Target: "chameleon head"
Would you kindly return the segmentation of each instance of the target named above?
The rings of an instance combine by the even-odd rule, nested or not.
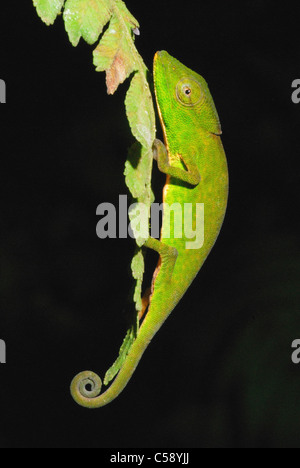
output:
[[[197,118],[197,125],[209,132],[218,135],[222,134],[218,115],[212,98],[206,82],[202,76],[196,73],[171,56],[165,51],[160,51],[155,54],[154,61],[154,75],[155,91],[157,103],[160,114],[164,116],[164,126],[174,128],[178,127],[178,118],[184,119],[185,128],[193,128],[195,120]]]

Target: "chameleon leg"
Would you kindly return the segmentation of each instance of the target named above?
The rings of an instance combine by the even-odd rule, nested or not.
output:
[[[154,238],[149,237],[144,246],[156,251],[160,256],[160,258],[157,267],[153,276],[152,287],[147,289],[142,299],[142,308],[138,315],[139,321],[145,313],[150,302],[151,295],[153,291],[153,284],[157,275],[161,268],[167,272],[165,276],[167,281],[171,281],[172,274],[178,254],[177,249],[171,247]]]
[[[157,161],[158,167],[160,171],[164,173],[188,183],[192,185],[197,185],[200,181],[201,177],[198,169],[196,165],[187,161],[182,159],[183,162],[187,168],[186,170],[176,167],[171,166],[169,162],[168,153],[166,148],[162,141],[155,139],[153,146],[153,156]]]
[[[158,266],[154,275],[154,281],[156,277],[159,270],[164,272],[165,281],[167,282],[171,280],[172,275],[178,254],[178,252],[176,248],[169,246],[161,241],[155,238],[149,237],[145,243],[144,246],[152,249],[156,251],[160,256],[159,263],[158,261]]]

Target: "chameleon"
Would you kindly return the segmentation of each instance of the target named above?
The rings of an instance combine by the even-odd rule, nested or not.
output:
[[[193,230],[197,227],[197,204],[204,207],[203,241],[196,245],[190,242],[190,235],[184,231],[181,237],[176,236],[174,223],[170,217],[166,218],[164,211],[159,240],[149,236],[144,245],[159,254],[158,264],[154,272],[150,291],[146,305],[140,313],[141,325],[120,370],[112,383],[105,392],[101,393],[102,382],[99,376],[91,371],[85,371],[76,375],[71,383],[71,393],[75,401],[84,407],[93,408],[104,406],[116,398],[128,383],[149,343],[186,292],[208,256],[217,238],[223,222],[226,210],[228,197],[228,170],[226,158],[220,136],[222,132],[218,115],[207,84],[203,77],[190,69],[164,51],[159,51],[154,55],[153,70],[154,91],[164,143],[156,138],[153,144],[153,155],[159,170],[166,174],[166,181],[163,191],[163,205],[174,205],[174,221],[177,210],[181,211],[183,207],[189,207]]]

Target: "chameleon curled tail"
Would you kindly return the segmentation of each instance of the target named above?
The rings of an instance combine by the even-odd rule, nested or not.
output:
[[[184,293],[185,287],[181,294],[177,294],[178,289],[177,282],[172,280],[175,265],[177,260],[178,252],[176,248],[171,247],[156,239],[149,237],[144,245],[156,251],[160,256],[157,268],[154,274],[154,279],[152,282],[152,289],[153,293],[150,296],[146,293],[147,298],[145,300],[149,304],[148,311],[123,363],[114,381],[104,393],[100,394],[102,386],[102,380],[98,375],[91,371],[84,371],[76,375],[72,380],[70,389],[73,398],[80,405],[89,408],[97,408],[105,405],[109,403],[118,396],[128,383],[149,343],[176,305]],[[145,309],[139,315],[140,319]]]
[[[132,345],[128,354],[118,374],[113,382],[107,390],[101,394],[102,380],[98,375],[91,371],[85,371],[81,372],[74,377],[71,383],[71,393],[75,401],[80,405],[89,408],[97,408],[105,405],[109,403],[118,396],[127,384],[135,370],[145,350],[153,337],[165,319],[161,320],[148,320],[152,316],[150,309],[139,330],[136,338]]]

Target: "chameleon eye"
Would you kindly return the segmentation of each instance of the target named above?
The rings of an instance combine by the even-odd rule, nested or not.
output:
[[[194,106],[200,102],[204,97],[201,87],[200,83],[196,79],[192,78],[183,78],[177,83],[176,90],[176,96],[178,101],[185,106]]]

